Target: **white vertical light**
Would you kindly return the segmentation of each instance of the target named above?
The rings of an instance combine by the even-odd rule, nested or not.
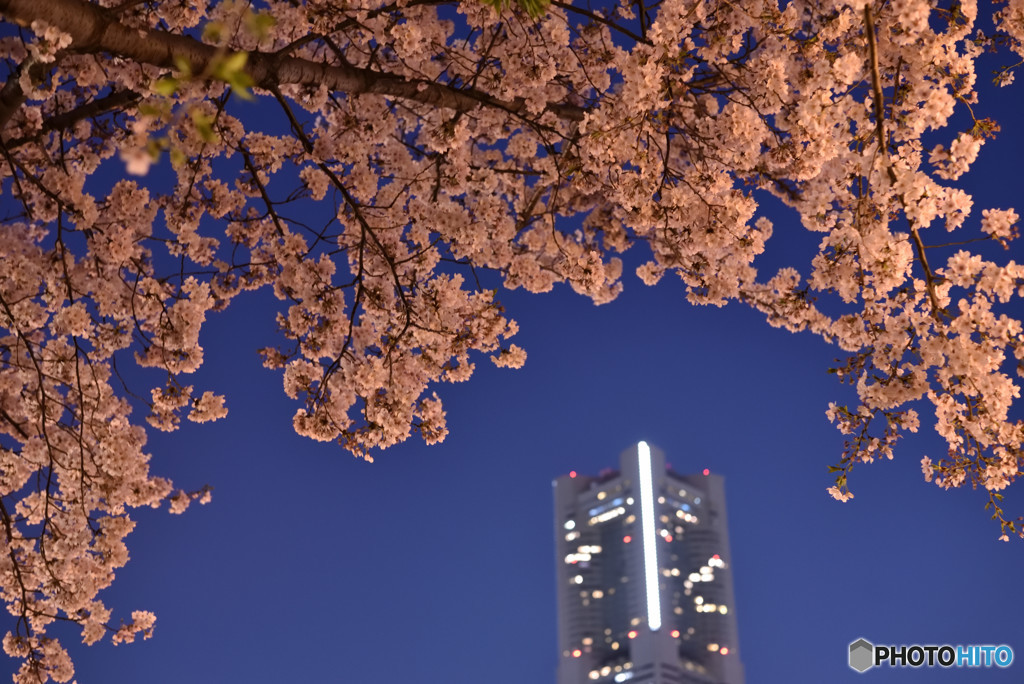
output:
[[[646,597],[647,601],[647,620],[650,630],[657,631],[661,626],[661,615],[656,543],[652,468],[650,448],[646,442],[640,441],[637,446],[638,452],[640,497]]]

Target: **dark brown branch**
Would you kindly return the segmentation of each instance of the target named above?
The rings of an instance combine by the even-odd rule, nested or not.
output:
[[[141,95],[131,90],[122,90],[110,94],[105,97],[96,99],[72,110],[56,115],[44,120],[38,133],[32,136],[25,136],[5,142],[8,149],[14,149],[30,141],[37,135],[45,134],[51,131],[61,131],[71,127],[81,120],[134,104],[141,99]]]
[[[194,73],[203,73],[222,52],[217,48],[189,37],[156,30],[142,30],[125,26],[103,8],[82,0],[0,0],[0,14],[12,21],[26,25],[38,19],[73,36],[69,51],[84,53],[105,52],[161,68],[174,68],[176,58],[187,60]],[[346,64],[329,65],[274,53],[251,52],[245,69],[257,88],[268,90],[287,84],[321,86],[350,95],[375,94],[405,99],[440,108],[466,112],[482,105],[498,108],[516,114],[526,110],[526,102],[521,97],[506,102],[477,89],[461,89],[424,79],[414,79]],[[586,111],[581,107],[551,102],[546,109],[564,119],[581,121]]]
[[[20,79],[23,71],[28,68],[28,76],[33,83],[38,83],[45,80],[52,65],[47,63],[37,62],[28,59],[17,68],[0,90],[0,130],[1,132],[14,113],[26,101],[26,95],[21,86]]]
[[[879,150],[885,157],[889,178],[894,187],[897,183],[897,176],[888,155],[884,127],[884,101],[882,91],[873,18],[870,6],[866,5],[864,9],[865,26],[868,44],[873,96],[873,104]],[[929,265],[925,251],[925,246],[914,223],[908,218],[910,234],[925,275],[927,289],[934,316],[937,320],[943,310],[939,303],[936,291],[936,280]],[[900,194],[898,199],[906,212],[906,206],[904,197]]]

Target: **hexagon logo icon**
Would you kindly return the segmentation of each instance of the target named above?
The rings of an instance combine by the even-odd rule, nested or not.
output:
[[[862,673],[873,666],[873,654],[874,648],[873,644],[862,638],[861,638],[849,645],[849,666],[858,672]]]

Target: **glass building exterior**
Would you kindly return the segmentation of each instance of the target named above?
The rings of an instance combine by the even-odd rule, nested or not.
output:
[[[589,477],[574,472],[554,480],[559,652],[557,684],[621,683],[640,684],[743,684],[733,593],[723,479],[715,474],[680,475],[667,468],[663,452],[642,442],[620,455],[620,470]]]

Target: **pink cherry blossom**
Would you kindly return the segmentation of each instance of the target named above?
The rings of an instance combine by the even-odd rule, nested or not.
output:
[[[224,418],[231,400],[194,380],[204,361],[202,332],[209,318],[249,291],[265,288],[277,298],[278,345],[260,349],[266,367],[280,372],[297,433],[367,458],[416,434],[429,444],[447,436],[443,384],[470,380],[480,359],[517,369],[528,359],[497,291],[479,284],[484,271],[509,288],[541,293],[563,283],[599,305],[623,290],[623,251],[644,250],[639,279],[679,287],[694,304],[746,303],[777,327],[816,334],[848,354],[832,371],[857,394],[851,405],[831,404],[826,415],[844,437],[830,496],[849,502],[852,467],[897,455],[899,437],[926,422],[948,443],[946,457],[922,461],[923,476],[941,487],[979,486],[987,490],[1004,539],[1024,531],[999,508],[997,495],[1018,479],[1024,428],[1011,416],[1024,348],[1021,322],[1006,312],[1024,293],[1024,267],[977,248],[980,241],[1007,247],[1019,232],[1016,209],[976,206],[962,181],[997,130],[977,92],[976,59],[989,47],[1012,66],[1024,57],[1024,11],[1019,0],[984,7],[995,23],[990,35],[981,34],[978,3],[968,0],[945,10],[923,0],[882,3],[663,0],[654,11],[638,3],[551,4],[538,16],[470,0],[454,3],[283,1],[132,4],[82,0],[0,0],[1,20],[17,27],[0,40],[6,70],[0,93],[0,179],[5,210],[0,229],[0,509],[7,552],[0,555],[0,594],[17,624],[3,639],[5,653],[23,661],[16,682],[69,681],[74,665],[50,628],[56,620],[76,622],[86,643],[151,636],[155,616],[136,609],[127,623],[98,598],[127,560],[132,508],[165,505],[175,514],[210,498],[210,488],[187,491],[150,472],[146,432]],[[806,228],[820,248],[810,261],[759,272],[771,235]],[[157,371],[152,387],[123,388],[114,365],[132,363]],[[765,216],[771,202],[788,208],[788,222]],[[997,77],[1004,86],[1014,79],[1009,65]]]

